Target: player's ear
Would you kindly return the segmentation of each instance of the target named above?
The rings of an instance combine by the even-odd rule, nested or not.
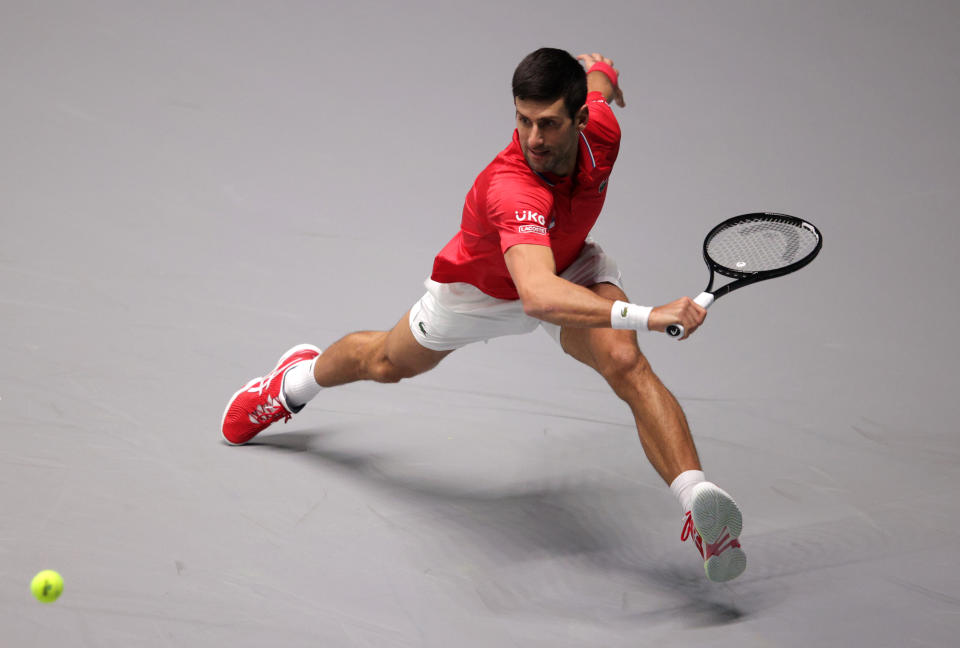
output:
[[[577,126],[580,131],[584,130],[588,122],[589,118],[589,112],[586,104],[579,109],[574,120]]]

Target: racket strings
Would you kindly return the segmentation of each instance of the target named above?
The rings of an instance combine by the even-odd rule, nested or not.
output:
[[[816,251],[819,238],[815,232],[793,222],[771,218],[756,218],[736,222],[718,231],[707,243],[706,252],[713,262],[735,273],[750,273],[768,271],[783,268],[803,259]]]

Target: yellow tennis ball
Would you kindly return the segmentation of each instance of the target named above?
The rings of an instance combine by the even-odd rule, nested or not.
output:
[[[55,601],[61,595],[64,585],[61,575],[55,571],[51,570],[42,570],[31,580],[31,591],[38,600],[45,603],[50,603]]]

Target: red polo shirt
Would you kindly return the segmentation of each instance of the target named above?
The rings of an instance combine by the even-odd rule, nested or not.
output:
[[[440,283],[467,282],[496,299],[518,299],[518,293],[507,269],[503,254],[516,243],[551,246],[558,273],[562,273],[577,257],[603,206],[608,180],[619,149],[620,129],[612,110],[599,92],[591,92],[587,98],[589,121],[580,136],[577,166],[570,176],[549,178],[532,170],[523,156],[518,133],[514,130],[513,141],[480,174],[465,199],[460,230],[436,257],[431,278]]]

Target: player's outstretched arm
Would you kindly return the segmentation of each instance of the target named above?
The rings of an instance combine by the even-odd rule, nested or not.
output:
[[[663,331],[671,324],[682,324],[686,330],[685,339],[702,324],[707,311],[685,296],[668,304],[651,309],[607,299],[582,286],[570,282],[556,275],[553,254],[548,246],[520,244],[510,247],[505,254],[505,260],[527,315],[562,326],[581,328],[628,328]],[[627,314],[620,318],[622,308],[627,308]]]
[[[621,107],[626,107],[622,91],[619,84],[619,70],[613,67],[613,61],[598,53],[580,54],[577,59],[581,61],[587,70],[587,82],[588,92],[597,91],[601,92],[608,103],[614,102]]]

